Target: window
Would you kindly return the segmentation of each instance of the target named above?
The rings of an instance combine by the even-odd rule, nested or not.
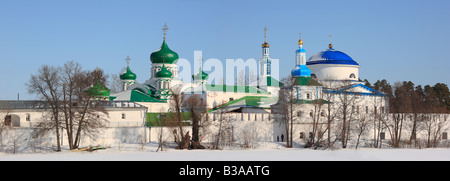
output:
[[[122,113],[121,116],[122,119],[126,119],[126,114],[124,113]]]
[[[297,111],[297,116],[300,117],[301,115],[301,111]]]
[[[310,114],[311,117],[313,117],[313,111],[311,111]]]
[[[311,78],[316,79],[317,79],[317,76],[315,74],[311,74]]]
[[[322,111],[321,114],[322,118],[323,117],[325,116],[325,112]]]
[[[26,115],[26,121],[30,121],[30,114],[28,112]]]
[[[381,132],[380,135],[380,139],[383,140],[385,139],[385,132]]]
[[[307,99],[311,99],[311,96],[308,92],[307,95]]]
[[[356,78],[355,74],[353,73],[351,74],[350,74],[349,78]]]
[[[300,139],[304,139],[304,133],[302,131],[300,134]]]
[[[6,126],[10,126],[11,124],[11,118],[12,120],[11,115],[8,115],[6,116],[5,117],[4,125]]]
[[[367,105],[366,108],[366,114],[369,112],[368,107]]]
[[[442,135],[442,139],[447,140],[448,138],[448,133],[447,132],[443,132]]]
[[[233,101],[235,99],[233,98],[229,98],[229,101]]]

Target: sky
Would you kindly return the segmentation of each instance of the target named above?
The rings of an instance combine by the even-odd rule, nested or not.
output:
[[[130,67],[137,76],[137,82],[143,83],[150,78],[150,54],[160,48],[163,38],[162,28],[166,22],[169,28],[166,41],[170,48],[178,53],[179,57],[194,62],[194,51],[200,50],[204,59],[214,58],[225,62],[226,59],[259,59],[261,55],[261,45],[264,41],[264,27],[267,27],[267,41],[270,45],[270,57],[279,59],[280,77],[286,77],[294,67],[297,42],[301,32],[307,57],[328,48],[331,33],[334,48],[347,54],[360,64],[359,76],[361,80],[368,79],[372,84],[377,80],[385,79],[392,84],[397,81],[411,81],[417,85],[433,85],[437,83],[450,84],[450,65],[448,57],[448,45],[450,41],[450,0],[435,0],[427,1],[407,0],[389,1],[385,0],[369,1],[348,0],[338,1],[263,1],[250,1],[230,0],[226,1],[196,0],[170,0],[160,1],[138,0],[129,1],[103,0],[52,1],[48,0],[0,0],[0,100],[15,100],[19,92],[21,100],[36,99],[36,95],[29,95],[25,84],[42,65],[60,66],[71,59],[81,64],[85,70],[92,70],[99,67],[109,74],[119,74],[126,65],[125,56],[131,57]]]

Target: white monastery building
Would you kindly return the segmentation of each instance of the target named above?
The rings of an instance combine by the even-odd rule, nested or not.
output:
[[[163,27],[164,35],[160,49],[153,52],[149,56],[151,64],[149,68],[151,73],[146,81],[142,83],[136,82],[137,75],[133,73],[127,56],[128,65],[125,72],[120,75],[123,91],[112,94],[104,94],[109,122],[108,127],[142,127],[149,130],[154,120],[159,119],[159,114],[174,112],[171,103],[174,94],[183,94],[185,99],[198,94],[206,106],[207,111],[204,115],[204,119],[214,122],[221,120],[227,120],[226,129],[234,136],[236,141],[242,141],[241,135],[253,130],[258,141],[281,141],[280,137],[285,135],[285,125],[280,124],[280,120],[285,119],[291,120],[295,126],[293,137],[295,142],[304,142],[327,131],[327,121],[333,116],[332,126],[337,128],[343,126],[343,120],[350,124],[349,129],[357,129],[357,116],[366,116],[372,123],[389,119],[387,95],[364,85],[359,80],[359,64],[345,53],[335,49],[331,43],[326,50],[313,54],[308,60],[301,36],[295,48],[295,65],[291,73],[291,81],[282,83],[271,76],[272,68],[269,53],[269,44],[266,40],[266,28],[264,41],[262,45],[262,55],[259,61],[259,72],[256,84],[242,85],[228,85],[208,84],[208,73],[203,71],[202,67],[192,76],[193,82],[184,84],[178,77],[178,54],[169,48],[166,38],[167,25]],[[4,114],[5,120],[3,124],[14,127],[31,127],[42,118],[43,113],[38,108],[43,101],[0,101],[0,109]],[[387,129],[373,124],[363,136],[367,140],[374,139],[374,134],[379,138],[388,139]],[[212,124],[209,132],[202,135],[205,141],[210,141],[214,139],[214,130],[225,129]],[[146,141],[154,140],[149,131],[144,131],[142,137],[147,137]],[[292,108],[285,108],[290,100],[293,104]],[[333,132],[332,135],[336,140],[340,133]],[[284,96],[286,92],[290,93],[288,97]],[[447,121],[446,130],[450,126]]]

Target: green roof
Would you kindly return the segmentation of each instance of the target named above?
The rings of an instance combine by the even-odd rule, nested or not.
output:
[[[130,99],[131,102],[158,102],[165,103],[166,101],[159,100],[153,97],[142,92],[135,89],[134,88],[131,92]]]
[[[255,93],[266,94],[270,94],[270,93],[264,90],[260,90],[255,87],[251,86],[242,86],[224,85],[220,85],[206,84],[206,87],[207,91],[218,91],[227,92],[246,93]]]
[[[294,77],[295,80],[294,81],[293,85],[297,85],[310,86],[321,86],[323,85],[317,82],[317,81],[312,78],[308,76],[301,76],[299,77]]]
[[[224,104],[217,106],[207,112],[210,112],[226,107],[230,106],[245,107],[267,108],[270,108],[268,107],[262,107],[262,106],[276,103],[278,101],[278,97],[257,96],[256,96],[244,96],[244,97],[231,101],[228,102]]]
[[[152,63],[159,63],[176,64],[178,60],[178,58],[179,58],[177,53],[171,50],[167,45],[164,38],[163,44],[162,44],[160,49],[159,50],[152,53],[151,52],[150,59]]]
[[[167,112],[165,113],[146,113],[146,125],[150,127],[151,126],[165,126],[168,124],[163,125],[161,124],[161,120],[160,116],[161,114],[165,114],[166,115],[166,119],[165,121],[173,120],[175,118],[176,114],[177,113],[171,112]],[[190,120],[191,118],[190,112],[181,112],[181,120]],[[183,123],[187,126],[190,126],[185,122]]]
[[[166,68],[164,64],[163,65],[163,66],[160,71],[155,74],[155,77],[162,78],[170,78],[172,77],[172,73]]]
[[[208,74],[201,70],[203,69],[200,68],[198,73],[193,75],[192,76],[192,77],[194,81],[197,80],[207,80],[208,76]]]
[[[110,90],[104,86],[100,84],[98,80],[97,80],[93,87],[92,87],[85,91],[85,93],[89,94],[90,96],[97,97],[109,97],[110,93]]]
[[[267,86],[280,87],[282,87],[284,84],[274,78],[270,77],[272,76],[267,76]]]

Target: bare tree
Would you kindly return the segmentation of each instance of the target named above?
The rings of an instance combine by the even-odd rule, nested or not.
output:
[[[227,128],[226,128],[225,124],[226,120],[224,116],[225,111],[224,111],[223,107],[218,108],[213,114],[213,121],[212,125],[217,129],[216,134],[213,136],[212,149],[220,149],[222,145],[223,139],[224,141],[224,136]]]
[[[80,75],[76,81],[78,86],[78,90],[76,96],[76,100],[75,104],[77,105],[74,110],[76,111],[76,122],[76,126],[72,127],[71,133],[75,133],[75,137],[72,149],[77,148],[80,144],[82,135],[88,136],[92,139],[96,138],[100,130],[106,126],[107,121],[108,113],[105,108],[105,103],[104,99],[109,99],[98,94],[97,90],[92,89],[97,85],[100,86],[104,89],[108,89],[105,86],[107,77],[101,69],[97,68],[95,70],[86,72],[86,73]],[[89,84],[94,85],[94,87],[90,88],[86,90],[86,88]]]
[[[324,101],[321,99],[317,99],[319,100],[312,101],[313,109],[311,113],[310,111],[310,115],[312,120],[312,131],[311,131],[307,141],[306,147],[314,147],[315,149],[319,147],[323,146],[321,142],[322,142],[323,136],[325,134],[325,130],[322,129],[323,125],[324,125],[321,118],[325,116],[323,110]]]
[[[60,130],[60,124],[61,99],[62,96],[61,91],[61,77],[59,74],[60,68],[47,65],[44,65],[38,70],[38,74],[32,75],[29,81],[26,85],[28,86],[28,92],[31,94],[35,94],[39,96],[41,100],[47,101],[47,108],[49,111],[46,117],[47,119],[44,118],[44,121],[38,123],[38,129],[34,133],[35,136],[46,134],[49,130],[55,130],[56,134],[57,146],[57,151],[61,151]]]
[[[354,120],[355,131],[357,135],[357,140],[356,144],[355,149],[359,149],[358,148],[360,141],[361,136],[368,130],[370,121],[369,120],[369,116],[366,112],[362,111],[354,110],[352,111],[357,111],[355,114],[355,122]]]
[[[384,129],[386,120],[387,120],[388,116],[387,108],[384,106],[388,105],[385,103],[388,101],[388,97],[383,97],[379,98],[377,97],[373,97],[372,105],[373,105],[372,119],[373,123],[372,125],[373,131],[373,146],[376,148],[381,148],[382,143],[382,139],[380,138],[381,132]]]
[[[174,109],[174,111],[171,117],[167,117],[167,122],[168,126],[172,128],[172,132],[176,143],[178,144],[177,149],[188,149],[189,147],[190,139],[189,132],[188,131],[185,135],[183,128],[184,124],[182,118],[183,103],[184,99],[184,94],[179,94],[173,93],[171,94],[172,98],[170,104],[173,111]]]
[[[241,69],[241,72],[240,70],[236,78],[236,85],[240,86],[244,86],[246,84],[246,80],[245,69]]]
[[[407,117],[407,114],[411,112],[411,106],[410,91],[406,82],[401,83],[397,81],[394,85],[393,90],[394,92],[389,101],[390,103],[390,111],[392,114],[392,119],[388,119],[384,122],[389,132],[391,138],[391,142],[392,146],[396,148],[400,146],[401,139],[403,127],[403,124]]]
[[[40,69],[37,75],[32,75],[30,80],[27,84],[30,93],[39,95],[46,103],[46,109],[51,110],[43,114],[43,121],[39,122],[34,132],[34,137],[39,137],[51,130],[55,130],[57,139],[57,151],[61,151],[60,140],[60,129],[62,128],[66,130],[70,150],[79,147],[82,135],[95,138],[100,128],[104,127],[106,120],[107,113],[104,107],[104,102],[99,100],[96,90],[86,89],[95,83],[104,85],[106,78],[102,70],[98,68],[93,71],[83,71],[80,64],[71,61],[66,63],[61,67],[52,67],[45,65]]]
[[[241,69],[238,74],[236,80],[236,85],[242,86],[249,85],[252,83],[257,81],[257,76],[254,72],[253,69],[251,69],[247,72],[246,73],[245,69]]]
[[[350,90],[351,86],[351,82],[349,81],[343,81],[343,86],[340,88],[336,90],[337,102],[339,108],[338,111],[342,126],[341,127],[341,136],[342,148],[346,148],[347,146],[348,141],[350,138],[351,122],[353,118],[354,111],[352,111],[355,106],[357,105],[358,97],[358,93],[356,92],[351,92]]]
[[[296,101],[297,102],[293,85],[294,78],[293,80],[290,74],[288,77],[284,78],[281,80],[284,84],[284,86],[280,88],[278,102],[274,105],[272,106],[276,114],[281,115],[277,120],[280,124],[284,126],[285,129],[286,147],[291,148],[293,145],[293,139],[292,141],[293,133],[293,124],[294,110],[298,110],[301,109],[301,104],[297,104]]]
[[[0,107],[2,111],[0,111],[0,153],[3,149],[3,136],[5,133],[6,135],[8,131],[10,126],[6,122],[7,117],[10,111],[10,109],[8,105],[0,105]]]
[[[190,114],[192,121],[192,141],[193,149],[205,149],[203,148],[205,147],[200,144],[199,133],[201,128],[204,128],[205,121],[202,120],[202,114],[206,114],[206,105],[205,100],[204,102],[201,96],[202,95],[191,95],[188,99],[183,102],[183,106]]]
[[[442,133],[447,131],[447,129],[445,125],[448,123],[448,114],[443,114],[438,112],[436,113],[429,113],[426,117],[425,121],[425,125],[427,136],[427,148],[433,148],[438,147],[440,142],[442,138]]]
[[[327,131],[327,144],[328,148],[332,148],[333,141],[332,143],[331,139],[332,127],[331,128],[332,123],[336,120],[338,113],[338,111],[334,111],[339,109],[338,107],[339,105],[335,103],[335,96],[334,89],[337,85],[339,82],[337,81],[330,80],[326,81],[322,81],[321,83],[324,87],[323,88],[324,90],[322,94],[322,98],[324,101],[325,107],[324,105],[325,113],[327,124],[326,133]]]
[[[163,147],[165,143],[164,137],[164,130],[163,128],[166,124],[166,115],[167,114],[163,113],[162,108],[161,110],[157,120],[158,121],[157,123],[159,127],[159,128],[155,129],[156,132],[158,137],[157,136],[158,143],[158,147],[156,151],[157,153],[159,150],[163,151]]]

